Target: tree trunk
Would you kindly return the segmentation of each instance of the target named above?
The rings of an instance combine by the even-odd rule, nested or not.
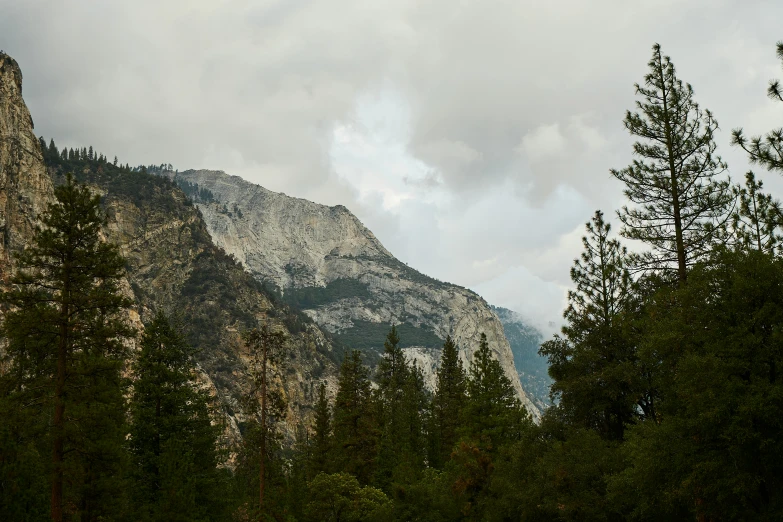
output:
[[[52,457],[53,471],[51,495],[51,517],[54,522],[63,522],[63,469],[64,447],[64,413],[65,409],[64,398],[64,392],[66,376],[69,324],[69,306],[67,301],[69,289],[69,285],[67,281],[63,293],[66,301],[63,305],[61,313],[60,336],[58,347],[57,373],[55,383],[55,408],[53,426],[53,450]]]
[[[662,98],[667,147],[667,151],[671,182],[671,191],[673,211],[673,216],[675,224],[675,236],[677,255],[679,285],[681,286],[685,284],[687,278],[686,257],[683,235],[680,204],[679,198],[678,177],[676,171],[674,154],[673,133],[668,103],[668,93],[666,90],[666,81],[662,62],[659,54],[659,64],[658,71],[660,75],[662,92]]]
[[[263,511],[265,488],[265,475],[266,441],[267,429],[266,425],[267,409],[267,374],[266,370],[267,360],[267,341],[262,338],[261,385],[261,448],[259,478],[259,493],[260,519],[263,520]]]

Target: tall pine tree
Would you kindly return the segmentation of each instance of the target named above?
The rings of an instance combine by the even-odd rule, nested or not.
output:
[[[124,487],[122,483],[126,427],[123,371],[127,355],[124,342],[132,333],[123,321],[122,313],[131,303],[120,293],[119,282],[124,273],[124,261],[115,245],[102,242],[100,236],[104,222],[99,196],[93,196],[87,187],[76,185],[69,174],[65,185],[55,188],[56,200],[47,210],[29,248],[19,258],[19,270],[12,280],[13,290],[3,298],[12,307],[5,317],[3,328],[16,384],[13,394],[20,407],[30,407],[31,423],[36,414],[43,414],[50,422],[39,435],[50,445],[51,461],[47,469],[51,475],[50,517],[56,522],[76,517],[83,521],[117,517],[123,509]]]
[[[465,437],[476,441],[484,448],[492,452],[505,444],[518,440],[525,421],[529,419],[526,411],[517,397],[511,382],[505,374],[501,365],[492,355],[485,335],[481,333],[479,349],[476,351],[469,367],[467,383],[467,401],[463,410],[461,434]]]
[[[163,313],[158,313],[146,328],[141,341],[141,349],[133,369],[135,377],[131,406],[130,446],[133,457],[133,476],[136,482],[134,511],[137,520],[163,521],[168,520],[213,520],[219,517],[224,504],[226,480],[225,473],[218,468],[222,461],[220,440],[221,425],[212,422],[209,405],[209,395],[198,387],[193,351],[184,338]]]
[[[260,513],[267,511],[265,501],[269,471],[268,466],[274,459],[274,449],[278,448],[277,441],[278,434],[274,425],[285,415],[286,409],[282,396],[274,387],[276,379],[280,377],[287,337],[283,331],[274,328],[265,323],[258,328],[245,332],[243,336],[251,357],[252,389],[248,397],[249,410],[257,414],[258,423],[257,427],[258,499],[257,507]],[[248,440],[254,440],[257,438],[252,436]]]
[[[745,187],[735,187],[739,205],[731,220],[731,235],[728,239],[740,248],[756,250],[770,254],[779,253],[783,239],[783,210],[779,201],[775,199],[770,195],[762,192],[763,186],[762,181],[756,179],[753,172],[747,172]]]
[[[311,480],[319,473],[330,473],[332,465],[332,454],[333,438],[332,429],[333,425],[331,408],[327,399],[325,385],[322,383],[319,387],[318,396],[315,407],[313,432],[309,440],[309,452],[307,480]]]
[[[334,448],[336,468],[355,476],[363,484],[369,484],[375,472],[378,432],[374,413],[368,369],[362,363],[361,353],[357,350],[353,350],[345,356],[340,368],[337,391],[334,407]]]
[[[597,430],[604,438],[621,439],[627,424],[633,419],[637,406],[633,384],[636,378],[633,345],[627,340],[619,320],[627,310],[631,294],[631,283],[627,267],[627,251],[616,239],[609,239],[611,225],[604,221],[602,212],[597,210],[592,220],[586,224],[587,235],[582,238],[584,250],[571,269],[571,278],[575,288],[568,293],[569,304],[564,314],[567,323],[562,330],[563,336],[557,336],[543,344],[540,353],[549,359],[550,375],[554,380],[551,391],[554,401],[569,421],[579,426]]]
[[[656,43],[643,85],[636,84],[636,92],[642,99],[635,104],[639,112],[627,112],[624,122],[626,129],[641,140],[634,143],[633,151],[636,158],[630,166],[620,170],[611,170],[612,174],[626,185],[625,194],[635,206],[622,208],[618,215],[624,226],[622,235],[648,243],[652,250],[635,258],[638,269],[674,272],[681,285],[686,281],[688,268],[707,254],[715,238],[716,232],[728,217],[733,199],[728,181],[720,179],[727,167],[716,154],[714,135],[719,126],[710,111],[701,109],[694,99],[692,87],[679,79],[669,57],[662,55],[660,46]]]
[[[430,446],[429,465],[440,470],[449,459],[452,449],[458,438],[458,432],[462,413],[466,400],[466,375],[456,346],[451,337],[447,337],[442,350],[440,366],[436,375],[437,382],[430,409],[429,428]]]

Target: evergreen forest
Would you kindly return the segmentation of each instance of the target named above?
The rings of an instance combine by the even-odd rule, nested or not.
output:
[[[263,322],[241,333],[254,370],[242,440],[230,440],[215,400],[201,384],[188,324],[159,311],[141,330],[128,320],[129,300],[120,285],[126,265],[118,246],[102,240],[106,219],[100,198],[69,174],[62,180],[31,244],[19,257],[2,300],[0,385],[0,521],[302,521],[704,521],[783,520],[783,209],[753,171],[734,181],[716,148],[716,115],[697,103],[694,89],[678,77],[673,61],[655,44],[645,77],[635,87],[637,105],[626,113],[623,124],[635,141],[626,165],[610,170],[624,190],[626,205],[616,211],[617,235],[604,212],[597,210],[586,223],[581,255],[574,262],[562,331],[542,344],[540,353],[548,359],[552,404],[536,422],[522,404],[483,335],[470,361],[463,361],[452,338],[444,340],[434,390],[428,392],[421,369],[406,357],[403,346],[433,343],[433,333],[389,325],[383,347],[373,370],[363,358],[361,336],[346,337],[336,388],[319,382],[313,420],[293,440],[280,429],[287,408],[276,384],[286,377],[287,333]],[[133,178],[139,171],[88,149],[62,149],[41,140],[46,160],[74,170],[84,161],[112,165],[112,190],[125,190],[139,198]],[[769,174],[783,174],[783,128],[749,138],[738,128],[732,132],[732,144],[746,152],[752,165]],[[316,290],[289,297],[291,306],[322,299]],[[184,188],[190,197],[211,202],[211,192],[192,184]],[[783,102],[783,86],[772,80],[766,93],[773,102]],[[355,291],[341,282],[319,292]],[[783,64],[782,42],[776,52]]]

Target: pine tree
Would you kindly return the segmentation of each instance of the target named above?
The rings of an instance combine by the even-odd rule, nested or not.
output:
[[[738,145],[748,153],[751,163],[759,164],[767,169],[783,173],[783,127],[771,131],[764,137],[756,136],[748,140],[743,134],[742,129],[734,129],[732,138],[733,144]],[[783,102],[783,89],[779,80],[771,80],[767,91],[768,97],[774,101]],[[777,42],[777,56],[783,64],[783,42]]]
[[[356,476],[361,483],[369,484],[374,473],[375,467],[378,432],[374,416],[368,369],[362,363],[361,353],[357,350],[353,350],[345,356],[340,368],[337,392],[334,405],[334,447],[336,468]]]
[[[325,385],[322,383],[319,388],[318,397],[315,405],[313,433],[309,441],[309,446],[308,471],[307,476],[310,481],[319,473],[328,473],[331,469],[332,448],[333,444],[332,427],[332,417],[330,405],[327,399]]]
[[[435,392],[432,399],[429,430],[431,443],[430,448],[429,463],[433,468],[441,469],[448,460],[454,445],[457,442],[461,416],[466,400],[466,375],[456,347],[451,337],[447,337],[442,350],[440,366],[437,372],[437,382]]]
[[[141,349],[133,369],[135,376],[131,406],[130,446],[133,457],[136,483],[135,513],[138,520],[194,520],[211,519],[220,514],[225,484],[224,474],[218,467],[222,460],[219,441],[221,426],[217,423],[213,425],[209,409],[209,395],[198,388],[193,357],[194,351],[186,343],[183,336],[169,321],[163,313],[159,313],[146,328],[141,341]]]
[[[410,367],[400,346],[400,340],[396,327],[392,325],[384,344],[384,352],[377,369],[377,378],[378,386],[375,396],[376,412],[380,431],[379,450],[375,481],[378,486],[387,491],[394,482],[401,482],[413,479],[415,475],[423,466],[422,416],[423,408],[423,380],[418,369],[414,370]]]
[[[252,361],[253,387],[249,396],[252,408],[257,410],[259,420],[258,461],[259,465],[258,474],[259,479],[258,508],[263,513],[265,509],[265,498],[267,474],[267,464],[271,459],[275,436],[274,422],[285,415],[285,407],[281,395],[272,387],[275,377],[279,377],[282,366],[285,346],[287,341],[286,335],[282,331],[274,329],[265,323],[259,328],[255,328],[243,334],[244,341],[251,354]]]
[[[57,522],[76,515],[82,520],[96,520],[100,517],[112,518],[122,507],[122,464],[126,461],[123,449],[126,430],[123,370],[126,358],[124,340],[132,333],[122,320],[121,312],[131,303],[119,293],[119,282],[124,273],[124,261],[115,245],[100,242],[100,234],[104,221],[100,208],[100,197],[92,195],[86,187],[76,185],[69,174],[65,185],[55,188],[56,200],[47,210],[29,248],[19,256],[19,270],[12,280],[14,289],[3,298],[13,308],[6,314],[3,326],[12,363],[11,374],[17,378],[16,399],[23,404],[36,404],[36,410],[51,418],[51,427],[41,434],[50,444],[51,518]]]
[[[486,335],[482,332],[479,348],[475,353],[468,372],[467,387],[468,397],[463,410],[461,436],[477,441],[485,450],[495,451],[502,445],[518,440],[525,421],[528,417],[527,413],[517,397],[511,382],[505,374],[501,365],[492,355],[488,345]]]
[[[781,231],[783,225],[783,210],[779,201],[774,199],[768,194],[761,192],[763,188],[763,181],[757,181],[753,172],[747,172],[745,187],[735,187],[739,206],[738,210],[733,214],[731,222],[731,239],[739,248],[752,249],[771,254],[780,252],[783,235]]]
[[[701,109],[694,99],[692,87],[678,79],[672,61],[661,53],[660,45],[656,44],[649,64],[650,71],[645,77],[645,86],[636,85],[636,93],[643,99],[636,103],[638,112],[627,111],[624,124],[631,134],[640,138],[632,148],[637,159],[623,170],[611,170],[612,175],[626,184],[625,194],[636,207],[623,209],[617,213],[624,226],[621,232],[627,238],[645,241],[653,250],[635,258],[638,269],[661,271],[675,271],[680,285],[686,281],[688,268],[707,254],[715,238],[716,230],[728,219],[732,198],[729,182],[718,178],[727,169],[721,158],[715,155],[716,145],[713,136],[719,125],[710,111]]]
[[[93,150],[92,146],[89,146],[89,149],[87,155],[87,157],[91,162],[94,158]]]
[[[633,418],[638,406],[645,410],[650,408],[646,403],[636,404],[636,396],[632,384],[635,378],[635,356],[632,343],[627,340],[619,317],[628,310],[631,297],[631,283],[627,267],[628,251],[615,239],[609,239],[611,225],[604,221],[602,212],[597,210],[592,220],[586,224],[587,235],[582,238],[584,250],[571,269],[571,278],[575,288],[568,293],[569,304],[564,316],[567,322],[562,331],[564,337],[558,336],[543,344],[540,353],[549,359],[550,375],[554,380],[551,390],[553,400],[572,422],[579,426],[597,430],[604,438],[621,439],[626,426]]]

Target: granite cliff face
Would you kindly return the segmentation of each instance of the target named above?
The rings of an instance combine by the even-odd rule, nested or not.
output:
[[[509,342],[518,374],[523,387],[529,394],[541,411],[550,405],[549,391],[552,381],[548,374],[548,362],[546,358],[539,355],[538,351],[544,340],[544,336],[541,331],[532,326],[518,313],[505,308],[492,306],[492,310],[496,313],[503,326],[505,335]]]
[[[6,54],[0,53],[0,233],[0,275],[5,279],[13,268],[13,252],[22,249],[27,243],[42,212],[53,198],[53,185],[45,169],[38,140],[33,131],[33,121],[22,97],[22,73],[16,61]]]
[[[54,198],[52,188],[63,181],[68,171],[102,197],[108,223],[104,233],[107,240],[118,244],[127,261],[125,293],[136,302],[128,319],[138,327],[160,309],[183,323],[190,342],[197,350],[197,361],[204,386],[210,389],[225,416],[228,433],[235,438],[239,437],[246,410],[244,399],[251,384],[250,357],[240,338],[240,331],[257,326],[262,321],[286,332],[289,340],[283,379],[276,381],[288,403],[288,416],[281,426],[292,440],[298,423],[309,423],[318,383],[325,381],[330,392],[335,389],[337,368],[331,340],[310,319],[277,300],[235,261],[213,243],[201,215],[182,191],[168,180],[149,174],[124,170],[98,158],[70,160],[45,152],[33,132],[32,119],[22,98],[21,73],[16,62],[6,55],[0,53],[0,235],[0,282],[7,281],[13,270],[13,254],[28,246],[41,213]]]
[[[443,338],[450,334],[455,341],[465,364],[470,363],[482,332],[486,334],[490,346],[526,406],[538,418],[539,408],[521,386],[510,347],[498,317],[484,300],[472,291],[425,276],[396,259],[360,221],[343,206],[330,207],[276,193],[219,171],[198,170],[182,172],[162,172],[191,194],[203,216],[214,242],[237,259],[257,280],[277,287],[287,301],[303,309],[315,322],[351,347],[356,346],[371,350],[381,348],[384,335],[391,323],[401,325],[401,338],[410,358],[416,360],[432,387]]]

